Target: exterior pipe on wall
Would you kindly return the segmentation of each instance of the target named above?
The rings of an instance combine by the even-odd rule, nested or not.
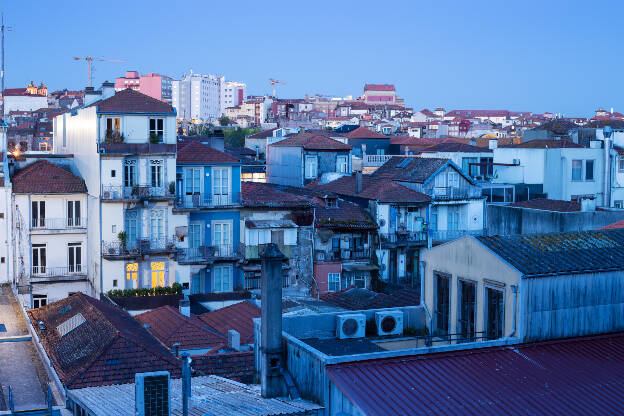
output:
[[[512,331],[509,336],[510,337],[514,337],[516,332],[517,310],[517,297],[518,287],[517,285],[513,285],[512,284],[511,289],[513,293],[513,316]]]

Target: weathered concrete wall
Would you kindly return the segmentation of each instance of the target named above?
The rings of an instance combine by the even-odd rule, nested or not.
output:
[[[487,204],[487,235],[507,235],[554,232],[567,232],[591,230],[597,229],[624,219],[624,211],[566,212],[557,212]]]

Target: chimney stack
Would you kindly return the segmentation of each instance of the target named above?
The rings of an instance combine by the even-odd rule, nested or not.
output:
[[[361,169],[360,171],[356,171],[355,175],[356,189],[356,194],[360,194],[362,192],[363,184],[363,175]]]
[[[115,94],[114,86],[113,82],[106,81],[102,83],[102,85],[101,92],[102,90],[101,98],[104,99],[109,98]]]
[[[191,359],[188,353],[182,353],[182,390],[183,412],[183,416],[188,416],[189,412],[189,399],[191,396],[191,366],[190,368]]]
[[[273,398],[283,396],[285,392],[281,373],[282,363],[282,285],[283,272],[282,264],[285,257],[275,243],[268,243],[260,255],[262,262],[261,307],[261,337],[260,341],[261,363],[261,393],[263,398]]]
[[[228,330],[228,347],[236,351],[240,351],[240,335],[238,331],[231,329],[233,330]]]
[[[469,144],[472,146],[476,146],[477,143],[475,139],[473,138],[469,140]]]
[[[187,317],[190,317],[190,301],[187,299],[181,299],[179,302],[179,310],[181,314]]]
[[[492,150],[497,148],[498,146],[498,139],[494,138],[493,138],[489,140],[489,149],[491,149]]]

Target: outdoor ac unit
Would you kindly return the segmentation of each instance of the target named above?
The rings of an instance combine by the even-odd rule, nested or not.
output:
[[[103,194],[103,198],[106,199],[111,199],[111,192],[109,191],[104,191]]]
[[[377,329],[377,333],[379,336],[396,335],[401,335],[403,332],[403,312],[395,310],[389,311],[375,312],[375,320]]]
[[[513,159],[513,164],[516,165],[520,165],[520,159]]]
[[[365,314],[346,314],[337,316],[336,336],[340,339],[357,338],[362,338],[365,336],[366,318]]]

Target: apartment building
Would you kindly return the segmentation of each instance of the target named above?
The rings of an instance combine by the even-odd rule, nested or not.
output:
[[[100,99],[74,111],[56,117],[54,121],[54,152],[61,154],[69,153],[74,155],[75,164],[90,191],[87,215],[89,219],[88,228],[89,241],[96,242],[89,245],[88,274],[93,277],[96,293],[113,289],[153,287],[170,285],[175,281],[187,286],[191,283],[176,271],[175,255],[178,238],[174,238],[176,227],[186,226],[186,216],[173,214],[176,174],[176,113],[171,105],[130,89],[113,94],[112,87],[103,88]]]
[[[232,81],[226,81],[221,84],[221,113],[224,114],[227,108],[239,106],[245,100],[247,88],[245,83],[238,82]]]
[[[171,104],[172,100],[172,78],[164,75],[153,73],[148,73],[140,76],[138,71],[126,71],[125,76],[116,79],[114,88],[116,92],[129,88],[154,98]]]
[[[211,74],[201,74],[193,73],[191,69],[190,74],[186,74],[179,80],[172,81],[172,105],[176,109],[178,118],[184,120],[192,120],[200,122],[216,121],[224,112],[221,104],[222,98],[222,86],[225,82],[225,78]]]

